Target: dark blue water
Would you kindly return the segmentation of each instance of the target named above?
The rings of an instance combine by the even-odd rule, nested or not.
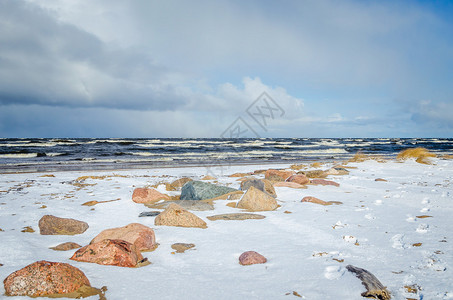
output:
[[[402,150],[415,147],[423,147],[433,152],[449,154],[453,154],[453,139],[396,139],[392,138],[328,139],[298,138],[244,139],[131,139],[0,139],[0,172],[25,172],[67,170],[106,169],[165,167],[210,164],[236,164],[251,163],[255,164],[281,162],[303,162],[319,160],[337,160],[348,159],[358,152],[379,155],[386,157],[392,157]]]

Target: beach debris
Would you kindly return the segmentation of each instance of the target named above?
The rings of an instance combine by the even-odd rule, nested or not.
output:
[[[168,200],[172,199],[168,195],[161,193],[158,191],[152,188],[137,188],[133,190],[132,201],[136,203],[155,203],[161,200]]]
[[[245,265],[262,264],[267,262],[267,259],[262,255],[257,252],[253,251],[247,251],[243,253],[242,253],[239,258],[239,262],[241,265]]]
[[[183,178],[178,179],[172,182],[171,185],[172,186],[177,190],[181,189],[184,185],[185,184],[190,181],[193,181],[193,179],[187,177],[183,177]]]
[[[145,204],[147,207],[155,209],[163,209],[167,208],[171,203],[176,204],[187,210],[197,211],[201,211],[214,210],[214,206],[210,203],[206,202],[204,202],[204,200],[197,201],[189,200],[178,200],[174,201],[168,201],[160,203],[150,204]]]
[[[201,219],[192,213],[186,210],[180,206],[172,202],[166,209],[155,218],[155,225],[160,226],[167,226],[188,227],[203,228],[207,228],[206,222]]]
[[[294,171],[290,170],[291,171],[285,170],[281,170],[271,169],[267,169],[269,170],[265,171],[265,179],[272,181],[284,181],[294,174]]]
[[[263,219],[266,217],[265,216],[257,214],[247,213],[230,213],[228,214],[222,214],[211,216],[209,216],[206,218],[212,221],[221,220],[238,220],[257,219]]]
[[[429,159],[437,156],[426,149],[422,147],[418,147],[416,148],[412,148],[401,151],[397,156],[397,160],[403,161],[409,159],[416,159],[414,160],[418,163],[425,164],[432,164],[432,161]]]
[[[344,204],[342,202],[338,201],[325,201],[312,196],[306,196],[300,201],[303,202],[309,202],[326,206],[335,204],[336,205]]]
[[[30,226],[25,226],[21,231],[21,232],[28,233],[33,233],[36,231]]]
[[[328,180],[322,179],[312,179],[311,181],[310,179],[310,184],[317,185],[324,185],[322,186],[331,185],[337,187],[341,186],[336,182]]]
[[[160,211],[148,211],[146,212],[141,212],[139,215],[139,217],[154,217],[160,214]]]
[[[54,247],[53,247],[48,248],[57,251],[66,251],[81,248],[82,246],[76,243],[72,242],[67,242],[60,244]]]
[[[176,250],[176,253],[184,253],[185,251],[195,247],[195,244],[189,243],[175,243],[171,245],[172,250],[173,249]]]
[[[386,300],[391,298],[390,294],[386,288],[374,275],[367,270],[350,265],[347,265],[346,268],[348,271],[354,273],[356,277],[360,279],[367,290],[367,291],[361,294],[364,297],[371,297],[383,300]]]
[[[307,186],[299,184],[295,182],[288,182],[284,181],[286,182],[276,182],[272,185],[275,187],[285,187],[301,189],[306,189],[307,187]]]
[[[182,187],[181,191],[181,195],[180,200],[203,200],[216,198],[223,195],[233,192],[238,191],[238,190],[229,187],[214,185],[216,184],[206,182],[198,181],[189,181]]]
[[[18,296],[41,297],[56,294],[60,295],[74,292],[84,286],[91,287],[89,280],[81,270],[69,264],[65,263],[45,261],[38,261],[10,274],[4,281],[5,294],[8,296]]]
[[[141,224],[137,223],[132,223],[122,227],[108,229],[104,230],[98,234],[95,238],[93,238],[90,244],[94,244],[106,239],[115,240],[123,240],[127,242],[135,245],[139,251],[150,251],[154,250],[157,246],[154,230],[151,228]]]
[[[247,190],[247,191],[242,198],[237,204],[237,208],[246,209],[250,211],[270,211],[275,210],[278,206],[276,199],[268,194],[252,186]]]
[[[81,205],[83,206],[93,206],[98,204],[103,203],[113,202],[121,200],[122,199],[118,198],[113,200],[97,201],[95,200],[86,202]]]
[[[124,267],[137,267],[141,263],[147,261],[143,257],[138,248],[133,244],[123,240],[113,239],[105,239],[100,241],[83,247],[76,251],[70,259],[72,260],[84,262],[94,263],[102,265],[110,265]]]
[[[44,215],[39,221],[39,227],[41,235],[72,235],[81,234],[85,232],[90,226],[85,222],[73,219],[67,218],[61,218],[51,215]]]
[[[286,179],[287,182],[292,182],[297,183],[301,185],[304,185],[310,182],[310,181],[306,175],[302,174],[296,174],[298,175],[293,175]]]

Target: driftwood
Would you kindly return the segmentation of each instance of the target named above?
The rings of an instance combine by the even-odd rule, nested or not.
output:
[[[367,291],[361,294],[364,297],[372,297],[378,299],[386,300],[391,298],[390,294],[386,288],[374,275],[367,270],[350,265],[346,266],[348,271],[355,273],[356,277],[360,279],[367,290]]]

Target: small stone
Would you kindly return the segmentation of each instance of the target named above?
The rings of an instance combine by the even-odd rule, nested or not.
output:
[[[262,255],[257,252],[253,251],[247,251],[243,253],[242,253],[239,258],[239,263],[242,265],[263,264],[261,263],[267,263],[267,259]]]
[[[91,286],[89,281],[85,274],[77,268],[65,263],[42,261],[38,261],[10,274],[4,281],[5,294],[8,296],[18,296],[41,297],[56,294],[65,294],[74,292],[84,286]]]
[[[176,204],[171,203],[166,209],[155,218],[155,225],[186,227],[207,228],[206,222],[201,219],[192,213],[184,209],[180,206]]]
[[[20,231],[22,232],[29,233],[34,233],[35,231],[32,227],[28,226],[27,226],[23,228],[24,229]]]
[[[313,179],[309,182],[312,184],[317,185],[324,185],[322,186],[330,185],[334,186],[339,187],[339,184],[333,181],[322,179]]]
[[[337,205],[342,204],[342,202],[336,201],[329,201],[327,202],[319,199],[315,197],[310,196],[306,196],[300,201],[303,202],[309,202],[326,206],[334,204]]]
[[[171,246],[172,249],[176,250],[177,253],[183,253],[187,250],[195,247],[195,244],[180,243],[176,243]]]
[[[170,200],[170,196],[161,193],[154,189],[150,188],[136,188],[133,193],[132,198],[132,200],[136,203],[153,203],[157,202],[161,200]]]
[[[263,219],[266,217],[265,216],[257,214],[247,213],[231,213],[229,214],[223,214],[211,216],[209,216],[206,218],[212,221],[221,220],[238,220],[257,219]]]
[[[89,227],[87,223],[82,221],[66,218],[61,218],[50,215],[45,215],[40,219],[39,223],[40,235],[72,235],[81,234],[85,232]]]
[[[376,178],[375,181],[380,182],[387,182],[387,180],[382,178]]]
[[[102,265],[110,265],[124,267],[135,267],[144,260],[139,250],[134,244],[121,240],[116,240],[104,239],[102,241],[88,245],[76,251],[70,259],[77,261],[95,263]]]
[[[141,212],[139,215],[139,217],[154,217],[160,214],[160,211],[149,211],[147,212]]]
[[[245,177],[251,175],[251,173],[235,173],[228,176],[229,177]]]
[[[50,249],[58,251],[66,251],[81,248],[82,246],[76,243],[72,242],[67,242],[58,245],[54,247],[50,247]]]
[[[212,176],[208,175],[204,176],[201,180],[216,180],[216,178]]]
[[[237,204],[237,208],[246,209],[250,211],[268,211],[275,210],[278,206],[276,199],[266,193],[261,191],[255,187],[251,186],[247,191],[242,198]]]

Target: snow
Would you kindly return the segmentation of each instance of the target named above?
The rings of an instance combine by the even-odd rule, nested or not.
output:
[[[266,219],[237,221],[208,221],[207,216],[241,211],[227,206],[228,200],[215,201],[215,211],[193,211],[209,225],[207,229],[154,226],[154,217],[137,217],[142,212],[151,210],[143,205],[132,202],[131,197],[134,188],[148,186],[161,182],[169,182],[184,176],[201,178],[207,174],[218,176],[218,184],[239,188],[239,182],[226,174],[272,168],[289,167],[289,165],[231,166],[226,170],[208,170],[204,167],[95,172],[53,172],[54,177],[43,177],[44,173],[0,174],[0,265],[0,280],[29,264],[39,260],[66,262],[82,270],[95,288],[107,286],[106,299],[298,299],[298,294],[304,299],[363,299],[360,294],[366,290],[357,278],[344,267],[349,264],[368,270],[375,275],[392,294],[392,299],[453,299],[453,247],[452,225],[453,205],[453,161],[436,159],[434,165],[419,164],[413,161],[400,162],[392,161],[382,163],[371,160],[360,163],[348,163],[349,175],[328,176],[328,180],[338,182],[340,186],[310,186],[306,189],[276,188],[280,207],[276,211],[260,212]],[[159,247],[155,251],[142,253],[153,264],[139,268],[125,268],[70,261],[73,251],[54,251],[48,248],[69,241],[85,245],[102,230],[126,225],[133,222],[138,222],[154,229]],[[38,220],[46,214],[86,221],[91,226],[84,234],[72,236],[45,236],[39,234]],[[249,250],[257,251],[269,260],[265,264],[242,266],[238,261],[240,254]],[[324,206],[299,201],[305,196],[313,196],[326,201],[342,201],[341,205]],[[172,243],[192,243],[197,246],[182,253],[172,254]],[[106,176],[102,178],[89,178],[81,182],[87,185],[78,186],[73,184],[79,176]],[[102,201],[121,199],[89,207],[81,205],[88,201]],[[11,299],[24,299],[21,297],[6,297],[1,284],[0,297]],[[20,232],[26,226],[31,226],[36,232],[32,233]],[[178,192],[167,192],[162,184],[157,190],[173,195]],[[405,286],[416,287],[416,293],[410,293]],[[320,169],[329,169],[334,163],[326,163]],[[379,177],[388,181],[375,181]]]

